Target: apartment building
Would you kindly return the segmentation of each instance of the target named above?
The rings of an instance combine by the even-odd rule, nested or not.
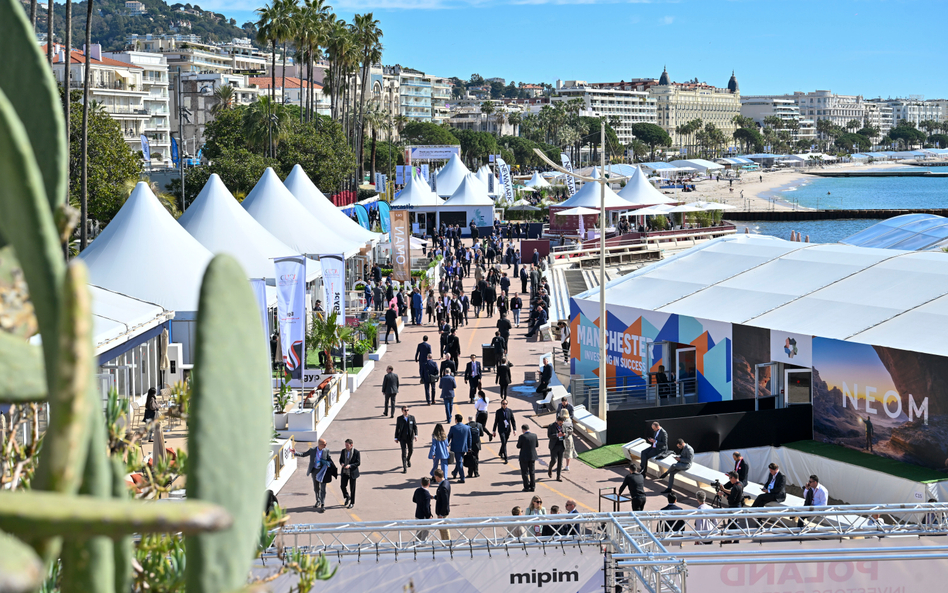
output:
[[[939,101],[925,101],[923,97],[917,96],[911,96],[907,98],[887,99],[871,99],[870,103],[887,106],[891,111],[891,118],[892,126],[896,126],[900,123],[905,122],[913,123],[917,128],[922,121],[930,120],[938,122],[943,121],[945,117],[942,106]]]
[[[885,103],[870,100],[865,103],[866,112],[864,125],[873,127],[879,130],[879,137],[886,135],[893,126],[893,112],[892,107]]]
[[[373,93],[383,106],[391,113],[404,116],[413,121],[421,121],[442,124],[450,118],[452,84],[449,79],[426,74],[420,71],[396,65],[382,67],[381,77],[372,81]]]
[[[793,99],[768,96],[744,96],[740,97],[741,105],[741,115],[753,119],[760,129],[765,125],[764,120],[770,117],[777,117],[785,121],[796,121],[797,129],[790,131],[794,140],[804,139],[809,140],[815,139],[816,135],[815,122],[805,118],[801,115],[799,107]]]
[[[330,116],[331,112],[331,106],[329,97],[323,93],[323,84],[313,82],[311,90],[308,82],[299,78],[290,76],[283,77],[279,75],[276,78],[276,89],[275,96],[278,103],[301,106],[308,101],[312,92],[317,114],[321,115]],[[256,88],[259,95],[269,96],[269,91],[272,85],[272,77],[268,76],[248,77],[248,83],[251,88]]]
[[[803,116],[816,122],[820,120],[829,120],[834,125],[845,129],[849,121],[856,120],[862,125],[866,122],[866,103],[862,95],[845,95],[835,94],[828,90],[817,90],[813,92],[794,92],[792,97],[799,107]]]
[[[90,99],[119,123],[124,139],[132,151],[141,151],[141,135],[146,131],[146,123],[150,124],[152,117],[145,107],[145,98],[150,95],[150,90],[146,91],[144,85],[144,68],[138,65],[112,59],[103,55],[99,44],[93,44],[90,48]],[[65,48],[57,46],[54,53],[53,73],[58,83],[62,86],[68,75],[68,89],[78,90],[83,88],[85,68],[85,56],[83,52],[76,50],[69,51],[68,66]]]
[[[503,100],[490,100],[494,107],[494,112],[489,116],[483,113],[482,109],[483,101],[470,95],[466,98],[457,100],[452,104],[450,117],[446,123],[453,128],[487,132],[500,136],[519,136],[519,124],[515,125],[509,121],[509,114],[523,112],[522,106],[515,103],[509,103]]]
[[[171,166],[171,133],[169,82],[167,63],[163,55],[159,54],[134,51],[108,52],[104,56],[116,61],[140,67],[142,71],[142,84],[141,89],[145,94],[143,98],[143,107],[148,116],[143,125],[143,132],[148,140],[151,157],[151,165],[156,166]]]
[[[181,72],[181,100],[179,105],[177,86],[172,86],[170,90],[171,100],[171,128],[173,137],[179,137],[179,122],[182,107],[188,111],[184,116],[181,146],[187,154],[195,155],[204,143],[204,131],[207,124],[214,119],[216,106],[220,103],[214,92],[218,87],[227,85],[233,88],[233,105],[245,105],[255,102],[264,91],[250,85],[248,76],[241,74],[219,73]]]
[[[711,123],[725,134],[729,144],[736,127],[733,118],[741,113],[741,102],[738,82],[733,71],[726,87],[721,88],[694,80],[682,83],[672,82],[665,68],[657,84],[647,84],[648,92],[656,102],[657,123],[672,137],[673,146],[682,147],[687,139],[678,134],[677,128],[699,118],[705,124]]]
[[[657,123],[656,99],[644,90],[633,90],[632,86],[615,87],[612,83],[594,84],[579,80],[558,81],[551,97],[552,102],[569,101],[573,99],[582,99],[584,105],[579,115],[586,116],[602,116],[607,118],[614,117],[618,118],[618,126],[613,127],[620,142],[626,144],[633,140],[631,126],[637,123]]]

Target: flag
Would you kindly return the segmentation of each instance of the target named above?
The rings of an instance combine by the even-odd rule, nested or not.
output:
[[[410,229],[409,212],[405,210],[392,210],[390,214],[391,218],[391,236],[393,271],[392,276],[395,281],[410,284],[411,276],[410,243]]]
[[[171,156],[172,162],[176,167],[179,163],[179,155],[178,144],[176,139],[172,137],[171,140]]]
[[[365,206],[361,204],[356,204],[354,208],[359,223],[364,229],[370,230],[368,212]]]
[[[390,206],[387,202],[379,201],[378,204],[380,224],[383,233],[389,233],[390,229],[390,224],[389,212],[391,211]]]
[[[563,152],[561,154],[561,163],[564,168],[571,173],[573,172],[573,168],[570,157],[567,153]],[[569,195],[571,196],[576,193],[575,178],[571,175],[567,175],[566,179]]]
[[[302,380],[304,362],[306,324],[305,319],[305,258],[301,256],[292,256],[274,260],[276,276],[277,302],[279,325],[283,359],[292,379]]]
[[[322,269],[322,277],[324,289],[324,309],[327,315],[335,312],[337,316],[337,325],[345,325],[345,259],[343,254],[334,254],[330,255],[320,255],[319,259]]]
[[[513,195],[513,185],[509,166],[503,159],[498,157],[496,160],[501,175],[501,179],[504,186],[504,196],[507,203],[513,203],[514,200]]]
[[[142,154],[144,162],[150,162],[151,158],[150,151],[150,146],[147,138],[143,133],[140,137]]]

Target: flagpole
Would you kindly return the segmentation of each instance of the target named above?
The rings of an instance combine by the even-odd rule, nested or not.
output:
[[[601,120],[601,162],[600,191],[600,222],[599,226],[600,238],[599,278],[600,294],[599,336],[600,340],[599,375],[599,386],[598,417],[605,422],[607,413],[606,380],[606,359],[607,355],[606,342],[607,322],[605,300],[605,219],[606,215],[605,204],[605,190],[608,180],[605,170],[605,121],[604,116]]]

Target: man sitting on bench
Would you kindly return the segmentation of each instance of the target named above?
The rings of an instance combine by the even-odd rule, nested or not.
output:
[[[641,455],[642,471],[643,476],[647,476],[648,463],[650,459],[667,455],[668,450],[667,441],[667,432],[661,427],[659,422],[655,421],[651,426],[654,434],[646,439],[651,445]]]
[[[779,472],[779,466],[775,463],[770,463],[768,467],[770,471],[770,476],[763,489],[765,492],[758,496],[754,502],[753,507],[762,507],[769,503],[774,502],[783,503],[786,498],[786,490],[785,492],[786,483],[785,476]]]
[[[536,392],[541,394],[545,394],[549,388],[549,384],[552,379],[553,372],[553,368],[549,357],[543,357],[543,365],[539,382],[537,387]]]
[[[678,439],[676,447],[680,453],[676,458],[677,462],[659,477],[660,480],[667,476],[669,478],[668,487],[661,494],[671,494],[673,489],[675,476],[679,472],[688,470],[692,466],[694,455],[694,449],[682,439]]]

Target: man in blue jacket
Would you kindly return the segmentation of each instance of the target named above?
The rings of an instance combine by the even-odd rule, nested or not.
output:
[[[327,447],[327,440],[320,438],[317,443],[317,446],[310,449],[304,453],[298,453],[294,450],[295,457],[310,457],[310,461],[307,465],[307,476],[311,476],[313,484],[316,501],[314,506],[317,512],[322,513],[324,509],[326,490],[326,484],[329,479],[328,475],[331,464],[330,453]]]
[[[456,424],[449,429],[448,438],[449,449],[454,453],[456,462],[456,467],[452,473],[452,477],[459,477],[459,483],[465,483],[464,465],[463,464],[464,455],[471,449],[472,443],[472,437],[470,427],[463,423],[463,416],[457,413],[454,417]]]
[[[412,310],[412,320],[414,325],[422,325],[423,300],[422,296],[418,288],[415,288],[411,296]]]

